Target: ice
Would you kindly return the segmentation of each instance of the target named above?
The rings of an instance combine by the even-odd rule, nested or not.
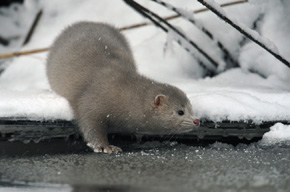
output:
[[[136,188],[142,191],[242,191],[275,191],[288,192],[290,185],[290,157],[289,148],[262,148],[254,142],[252,145],[241,144],[235,147],[224,143],[215,143],[209,146],[204,147],[196,146],[189,146],[178,144],[173,146],[163,143],[151,143],[153,147],[159,146],[153,149],[147,144],[143,144],[148,147],[140,150],[140,146],[130,146],[127,150],[120,154],[99,154],[91,153],[47,155],[42,156],[21,154],[16,157],[0,157],[0,166],[2,167],[1,176],[1,181],[11,182],[11,184],[37,188],[43,186],[49,188],[54,188],[56,192],[58,188],[75,189],[75,187],[95,186],[97,192],[98,187],[112,187],[129,188]],[[56,183],[62,183],[66,185],[60,185]]]
[[[233,150],[235,149],[232,145],[224,143],[219,142],[215,142],[215,143],[211,145],[211,149],[214,149],[220,151],[224,151]],[[197,151],[198,153],[198,150]]]
[[[8,179],[1,179],[2,182],[6,184],[6,183],[9,185],[5,186],[0,186],[0,192],[7,192],[5,191],[14,192],[57,192],[55,191],[62,192],[72,192],[73,190],[73,188],[71,186],[63,184],[58,184],[40,183],[30,182],[16,181],[12,181]]]

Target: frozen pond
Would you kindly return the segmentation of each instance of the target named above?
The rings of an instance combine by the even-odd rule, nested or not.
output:
[[[24,154],[17,156],[2,156],[0,159],[1,175],[0,191],[23,191],[248,191],[259,191],[263,192],[272,191],[289,191],[290,187],[290,158],[289,147],[281,146],[274,146],[270,147],[260,146],[259,143],[253,143],[248,145],[242,144],[235,146],[218,142],[207,146],[190,146],[173,142],[164,142],[154,141],[141,144],[133,144],[121,154],[114,155],[102,154],[96,154],[86,151],[87,152],[52,155],[28,155]]]

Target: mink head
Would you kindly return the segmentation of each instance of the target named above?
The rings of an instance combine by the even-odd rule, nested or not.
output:
[[[156,126],[158,126],[158,132],[162,132],[164,134],[174,134],[190,132],[198,127],[200,123],[198,118],[194,115],[191,103],[186,96],[182,91],[172,86],[167,86],[167,90],[162,92],[164,93],[157,94],[152,102],[154,111],[153,118],[158,120],[154,122],[158,122]]]

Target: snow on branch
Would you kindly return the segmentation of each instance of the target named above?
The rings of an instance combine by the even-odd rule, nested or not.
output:
[[[213,59],[202,49],[182,32],[175,27],[170,24],[165,20],[156,14],[137,3],[133,0],[124,0],[126,3],[142,15],[150,20],[157,26],[167,33],[172,34],[170,35],[174,34],[174,39],[187,51],[194,55],[197,59],[199,58],[195,53],[195,52],[192,48],[196,49],[202,55],[210,62],[206,64],[200,60],[199,61],[200,65],[207,69],[210,74],[212,75],[217,73],[217,70],[219,66],[223,66],[223,64],[220,64]]]
[[[250,28],[258,32],[259,33],[261,29],[259,28],[261,28],[260,23],[262,23],[263,20],[265,15],[263,14],[265,13],[260,13],[257,18],[253,21],[252,26],[250,26]],[[243,36],[242,40],[240,42],[240,47],[243,47],[246,43],[246,42],[250,41],[248,40],[250,39],[245,36]]]
[[[290,68],[290,64],[285,58],[281,56],[277,48],[274,44],[274,43],[258,34],[257,32],[249,28],[243,24],[239,22],[229,18],[220,6],[221,5],[217,4],[214,0],[198,0],[198,1],[209,9],[219,17],[230,25],[236,29],[241,33],[266,50],[267,51],[284,64],[288,67]]]
[[[194,25],[203,32],[209,38],[214,41],[221,50],[223,54],[224,59],[230,62],[232,64],[230,65],[237,66],[238,64],[238,62],[234,59],[230,53],[230,52],[223,44],[223,43],[218,40],[205,26],[194,18],[192,12],[189,12],[183,9],[177,8],[172,5],[161,0],[151,0],[173,11],[187,20]]]

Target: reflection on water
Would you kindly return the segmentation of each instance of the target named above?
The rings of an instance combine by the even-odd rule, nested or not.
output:
[[[73,188],[71,186],[67,185],[56,184],[36,183],[28,182],[14,181],[10,181],[5,179],[1,179],[0,184],[0,192],[72,192],[73,190]]]
[[[75,185],[73,186],[61,184],[52,184],[42,183],[20,182],[16,182],[0,181],[0,192],[134,192],[132,191],[137,192],[149,191],[144,189],[143,190],[135,188],[128,186],[109,186],[87,185]]]

